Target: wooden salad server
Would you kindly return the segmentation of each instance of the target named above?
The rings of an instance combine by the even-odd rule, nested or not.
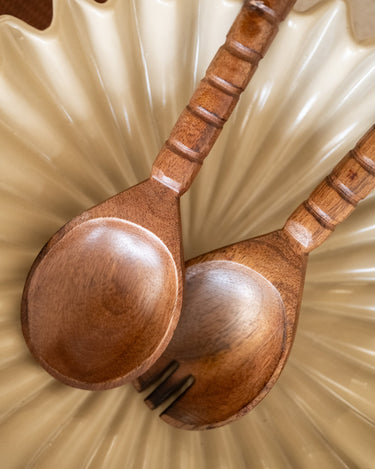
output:
[[[170,344],[159,360],[134,383],[139,392],[159,380],[159,384],[145,400],[152,410],[168,399],[170,404],[161,415],[162,419],[176,427],[198,430],[217,427],[237,419],[251,410],[265,397],[277,380],[287,360],[295,335],[303,289],[308,254],[324,242],[338,224],[348,217],[360,200],[367,196],[375,186],[375,125],[340,162],[288,219],[283,229],[259,237],[234,244],[197,257],[187,263],[184,299],[180,320]]]
[[[276,33],[280,22],[293,6],[295,0],[246,0],[243,5],[228,34],[225,44],[220,48],[195,92],[154,162],[150,178],[79,215],[59,230],[42,249],[31,268],[24,289],[21,311],[22,326],[25,339],[32,353],[49,373],[69,385],[86,389],[104,389],[118,386],[140,375],[159,357],[169,342],[180,315],[184,278],[179,201],[182,194],[187,191],[245,88]]]

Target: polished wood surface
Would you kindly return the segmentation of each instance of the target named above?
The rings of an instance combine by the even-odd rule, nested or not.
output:
[[[162,148],[154,163],[151,176],[182,195],[190,186],[201,166],[204,159],[208,154],[237,103],[240,95],[244,90],[254,73],[260,60],[266,52],[277,32],[279,23],[283,20],[295,2],[294,0],[269,0],[262,2],[251,0],[246,0],[229,32],[225,43],[218,51],[208,68],[206,74],[176,123],[168,139]]]
[[[373,127],[367,133],[347,156],[338,163],[329,176],[319,185],[305,202],[295,210],[287,222],[284,229],[299,242],[301,251],[309,252],[319,246],[332,232],[337,224],[342,222],[350,215],[360,201],[370,193],[374,187],[375,167],[375,133]]]
[[[303,290],[305,273],[309,252],[321,244],[332,232],[335,226],[346,218],[355,208],[358,202],[369,194],[375,187],[375,127],[373,127],[312,193],[308,199],[291,215],[282,229],[263,236],[231,245],[200,256],[187,263],[184,301],[180,321],[171,342],[159,360],[133,384],[140,391],[150,387],[163,376],[162,380],[145,400],[148,406],[153,409],[174,395],[175,400],[161,414],[162,419],[179,428],[198,430],[217,427],[237,419],[251,410],[265,397],[277,380],[287,360],[295,335]]]
[[[157,157],[149,179],[115,196],[75,218],[54,235],[37,257],[28,276],[23,295],[21,315],[24,337],[32,353],[53,376],[70,385],[87,389],[105,389],[120,385],[144,372],[161,354],[170,340],[180,314],[184,280],[179,202],[180,196],[188,189],[257,66],[275,35],[279,24],[294,3],[290,0],[268,0],[264,2],[246,0],[237,16],[224,44],[213,59],[206,74]]]

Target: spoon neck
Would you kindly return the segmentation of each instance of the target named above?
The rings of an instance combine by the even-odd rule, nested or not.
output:
[[[369,194],[375,187],[375,126],[373,126],[360,140],[352,150],[337,164],[333,170],[316,188],[310,195],[292,214],[288,219],[283,229],[287,235],[298,243],[300,252],[308,253],[322,244],[330,235],[338,224],[345,220],[354,210],[359,202]]]

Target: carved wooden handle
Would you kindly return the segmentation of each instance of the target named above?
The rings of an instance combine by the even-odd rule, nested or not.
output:
[[[319,246],[333,231],[336,225],[346,219],[356,207],[359,201],[366,197],[375,187],[375,124],[360,140],[352,150],[339,162],[330,174],[319,184],[306,201],[301,204],[289,218],[283,229],[299,242],[304,252],[309,252]]]
[[[247,85],[256,69],[259,61],[264,55],[271,43],[277,32],[279,23],[283,20],[296,0],[246,0],[241,10],[228,33],[226,42],[219,50],[209,66],[205,76],[175,125],[167,141],[162,148],[155,161],[152,170],[152,177],[173,189],[180,194],[184,193],[190,186],[201,166],[204,159],[208,154],[227,120],[231,114],[241,94]]]

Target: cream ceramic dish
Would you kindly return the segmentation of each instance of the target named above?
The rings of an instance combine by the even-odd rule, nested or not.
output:
[[[54,380],[32,359],[20,333],[19,303],[26,274],[40,247],[61,225],[86,208],[145,178],[157,152],[239,8],[240,0],[161,1],[157,0],[111,0],[102,6],[87,0],[56,1],[53,26],[41,33],[16,20],[3,18],[0,24],[0,461],[1,469],[40,468],[212,469],[285,468],[374,468],[375,450],[375,194],[369,197],[320,249],[311,255],[298,333],[291,357],[276,387],[256,409],[237,423],[206,432],[179,431],[165,424],[144,405],[132,386],[96,393],[70,388]],[[188,195],[184,196],[182,211],[187,257],[276,228],[375,120],[375,43],[360,46],[351,36],[344,2],[331,0],[304,14],[291,13]]]

